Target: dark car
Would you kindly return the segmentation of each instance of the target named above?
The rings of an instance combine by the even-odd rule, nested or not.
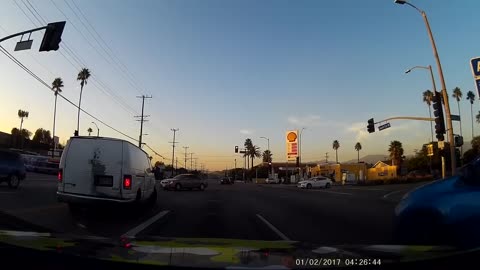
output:
[[[426,180],[433,179],[433,175],[425,171],[419,170],[415,170],[410,172],[406,175],[407,180],[408,179],[417,180]]]
[[[178,190],[187,189],[191,190],[196,188],[203,191],[208,185],[207,181],[194,174],[181,174],[172,178],[166,179],[161,181],[161,184],[165,190],[169,190],[171,189]]]
[[[480,225],[480,158],[477,159],[465,166],[454,176],[444,179],[438,180],[422,186],[406,194],[397,206],[395,210],[395,235],[396,241],[412,244],[442,244],[459,246],[464,247],[480,247],[480,235],[479,231]]]
[[[23,159],[20,154],[11,151],[5,150],[0,150],[0,182],[7,182],[10,188],[17,188],[19,185],[21,180],[24,180],[26,175],[26,170],[25,165]]]
[[[220,184],[234,184],[234,180],[232,178],[228,177],[224,177],[220,180]]]

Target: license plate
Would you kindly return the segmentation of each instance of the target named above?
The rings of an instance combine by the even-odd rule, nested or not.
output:
[[[111,176],[96,176],[95,184],[98,186],[113,186],[113,177]]]

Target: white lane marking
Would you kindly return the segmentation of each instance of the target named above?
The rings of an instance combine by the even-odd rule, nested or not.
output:
[[[390,196],[396,193],[401,192],[409,189],[403,189],[399,190],[393,191],[382,196],[383,199],[386,199]]]
[[[169,210],[165,210],[160,212],[146,221],[133,228],[121,236],[126,237],[133,237],[140,232],[145,229],[149,226],[163,217],[168,213],[170,212]]]
[[[319,192],[330,193],[334,194],[349,195],[353,195],[352,193],[348,193],[340,192],[333,191],[319,190],[309,190],[309,192]]]
[[[78,223],[77,224],[80,228],[85,229],[87,228],[84,224]]]
[[[259,214],[256,214],[257,217],[261,220],[273,231],[283,240],[288,241],[290,241],[290,239],[273,225],[269,222],[263,217]]]
[[[380,189],[370,188],[372,189],[364,188],[353,188],[345,187],[341,189],[356,190],[361,190],[376,191],[388,191],[384,189]]]

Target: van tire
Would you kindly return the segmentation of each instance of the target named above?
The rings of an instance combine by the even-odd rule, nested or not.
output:
[[[17,189],[20,183],[20,178],[15,174],[13,174],[9,176],[8,183],[9,188],[13,189]]]
[[[175,186],[175,190],[178,191],[180,191],[182,188],[181,184],[177,183]]]

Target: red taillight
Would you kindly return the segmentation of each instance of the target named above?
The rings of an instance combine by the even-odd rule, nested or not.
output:
[[[63,169],[59,169],[57,177],[58,181],[61,182],[63,181]]]
[[[132,182],[132,178],[131,175],[124,175],[123,181],[123,185],[124,189],[131,189]]]

